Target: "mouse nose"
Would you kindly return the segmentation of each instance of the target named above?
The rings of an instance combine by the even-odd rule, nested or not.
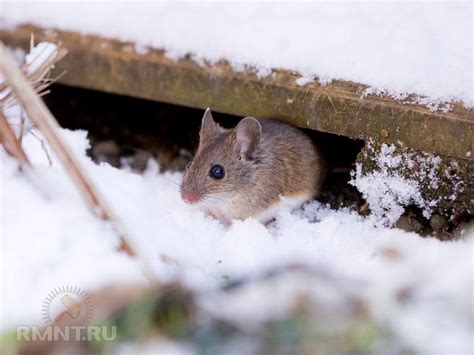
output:
[[[197,189],[182,189],[181,193],[181,197],[183,201],[189,204],[193,204],[199,201],[202,197],[202,193]]]

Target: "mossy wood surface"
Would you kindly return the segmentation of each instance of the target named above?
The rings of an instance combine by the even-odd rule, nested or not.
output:
[[[433,213],[439,213],[443,215],[456,217],[466,213],[474,216],[474,165],[472,162],[443,157],[437,165],[431,165],[429,164],[425,167],[419,164],[429,157],[428,153],[419,152],[407,147],[396,145],[396,149],[389,159],[395,159],[400,162],[389,169],[390,173],[397,173],[404,179],[412,181],[418,185],[421,196],[427,202],[431,201],[436,202],[431,209]],[[362,174],[365,175],[382,170],[376,161],[381,151],[381,143],[368,142],[358,155],[357,162],[362,164]],[[412,160],[412,164],[408,163]]]
[[[296,85],[297,73],[276,69],[271,76],[260,79],[252,68],[241,72],[236,71],[225,61],[210,65],[196,62],[190,58],[174,61],[166,57],[163,50],[150,50],[143,55],[137,52],[133,43],[126,43],[66,31],[46,32],[31,26],[22,26],[12,31],[0,31],[0,39],[8,45],[28,48],[31,34],[35,35],[35,41],[47,39],[61,42],[69,51],[68,56],[59,63],[56,73],[68,71],[59,81],[64,84],[199,108],[211,107],[217,111],[242,116],[272,117],[303,127],[365,140],[370,138],[382,142],[399,144],[419,150],[471,161],[474,138],[474,110],[465,108],[462,104],[453,104],[450,112],[430,112],[425,106],[403,104],[393,99],[376,96],[362,97],[365,85],[344,81],[335,81],[323,87],[316,82],[303,86]]]

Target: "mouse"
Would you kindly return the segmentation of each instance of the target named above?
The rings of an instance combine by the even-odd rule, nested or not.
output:
[[[203,116],[199,136],[199,144],[194,156],[185,171],[180,186],[181,199],[186,203],[195,206],[206,214],[221,221],[225,225],[230,225],[233,220],[244,220],[248,218],[254,218],[265,224],[273,220],[283,199],[294,210],[307,201],[317,196],[321,189],[326,171],[324,160],[317,146],[308,135],[298,128],[274,119],[248,117],[242,118],[234,128],[228,129],[222,127],[214,121],[211,110],[207,108]]]

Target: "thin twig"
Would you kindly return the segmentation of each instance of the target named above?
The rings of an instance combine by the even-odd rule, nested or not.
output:
[[[2,43],[0,43],[0,69],[6,81],[12,89],[18,101],[25,110],[30,119],[42,133],[60,160],[85,199],[92,212],[102,219],[110,222],[120,239],[120,250],[125,251],[129,256],[137,257],[136,251],[128,241],[123,229],[118,220],[96,190],[92,183],[81,168],[79,163],[59,133],[60,127],[56,120],[32,87],[24,75],[10,56]],[[155,283],[156,279],[151,272],[149,267],[141,260],[143,273],[151,283]]]
[[[49,167],[53,166],[53,161],[47,149],[47,146],[42,138],[35,133],[33,129],[32,131],[31,129],[30,134],[37,139],[40,143],[41,147],[45,154],[47,158]]]
[[[20,146],[22,145],[22,140],[23,138],[26,121],[25,116],[25,112],[24,114],[23,108],[20,108],[20,127],[18,139]]]

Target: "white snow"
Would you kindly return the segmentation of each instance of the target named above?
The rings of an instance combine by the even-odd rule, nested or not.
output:
[[[314,79],[312,77],[306,76],[302,76],[296,80],[297,85],[302,86],[303,86],[313,81]]]
[[[46,62],[51,58],[55,57],[58,51],[58,46],[52,43],[48,42],[41,42],[34,46],[31,50],[25,57],[25,62],[27,66],[26,74],[30,75],[36,71]],[[51,68],[47,68],[48,70]]]
[[[19,48],[9,51],[21,67],[24,74],[31,77],[34,73],[35,81],[40,82],[40,79],[44,79],[46,75],[54,65],[45,65],[53,58],[57,55],[59,48],[56,44],[48,42],[40,42],[31,48],[30,52],[27,54]],[[33,124],[24,111],[18,104],[14,95],[9,96],[12,92],[11,88],[8,86],[0,91],[0,100],[2,100],[0,107],[11,126],[17,136],[28,133],[33,128]],[[4,84],[4,79],[0,72],[0,85]],[[42,68],[42,72],[38,71]]]
[[[274,227],[269,230],[255,220],[236,221],[228,230],[217,222],[194,210],[180,200],[177,183],[182,179],[179,173],[158,173],[157,166],[152,164],[144,175],[114,168],[106,164],[96,165],[84,154],[88,144],[85,131],[62,130],[62,134],[78,156],[82,165],[123,222],[130,237],[161,280],[179,279],[203,295],[202,305],[210,304],[205,293],[235,277],[256,275],[271,267],[294,263],[311,265],[360,286],[358,293],[368,300],[370,310],[381,324],[388,325],[404,343],[421,352],[470,352],[473,330],[471,325],[472,257],[474,244],[472,236],[456,242],[443,242],[394,229],[376,228],[373,223],[346,209],[335,211],[317,202],[309,203],[303,210],[292,212],[282,209]],[[136,262],[117,250],[118,241],[108,226],[91,215],[56,158],[51,168],[39,143],[30,133],[24,139],[25,150],[36,168],[33,174],[21,174],[15,162],[1,150],[1,289],[1,329],[41,322],[41,303],[49,291],[61,285],[68,284],[90,291],[115,281],[144,281]],[[295,279],[290,283],[261,290],[248,290],[228,300],[225,307],[208,307],[225,316],[253,325],[273,306],[285,311],[284,301],[292,302],[292,289],[321,293],[323,289]],[[397,301],[397,293],[410,288],[410,299],[403,304]],[[385,250],[395,250],[397,257],[387,257]],[[265,298],[266,306],[254,300]]]
[[[291,3],[165,2],[141,2],[99,3],[24,1],[0,0],[0,25],[8,27],[24,23],[31,23],[47,28],[57,28],[134,42],[143,54],[146,47],[164,48],[169,58],[179,59],[189,53],[201,63],[227,59],[237,68],[255,67],[258,73],[268,74],[272,68],[282,68],[299,72],[303,78],[320,77],[325,84],[332,79],[349,80],[369,85],[372,94],[386,93],[395,97],[402,97],[412,93],[420,95],[414,102],[427,105],[433,110],[448,110],[447,101],[462,100],[466,106],[473,106],[473,2],[383,2]]]
[[[429,184],[430,190],[438,190],[440,182],[435,172],[441,161],[441,157],[428,153],[423,153],[419,156],[413,152],[396,153],[396,145],[382,144],[380,150],[373,159],[378,168],[374,171],[368,172],[363,172],[361,163],[357,163],[350,184],[354,186],[361,192],[371,209],[373,221],[377,224],[393,225],[404,212],[406,206],[413,205],[420,207],[425,218],[431,217],[433,208],[437,206],[439,201],[422,195],[420,183]],[[417,163],[418,169],[412,171],[412,176],[406,176],[406,172],[402,171],[404,163],[411,169]],[[367,147],[368,151],[373,150],[373,142],[369,141]],[[457,195],[457,189],[453,188],[453,200]]]
[[[472,353],[474,311],[472,305],[474,233],[459,241],[444,242],[395,229],[374,226],[374,219],[366,219],[347,209],[335,211],[317,202],[308,203],[299,211],[280,210],[275,226],[268,229],[255,220],[237,221],[228,229],[181,202],[178,189],[181,174],[159,173],[156,164],[151,164],[144,175],[114,168],[105,163],[96,166],[85,154],[88,144],[85,131],[61,131],[87,172],[122,221],[128,235],[161,281],[179,279],[201,295],[198,301],[203,308],[248,327],[285,314],[298,294],[315,295],[334,304],[341,301],[336,290],[318,280],[315,284],[291,275],[264,287],[247,287],[228,298],[212,291],[238,277],[254,277],[269,269],[291,263],[306,264],[343,280],[368,302],[369,309],[379,323],[391,329],[406,347],[421,353]],[[364,94],[390,94],[403,102],[411,92],[430,96],[421,102],[436,109],[449,109],[449,100],[456,99],[472,105],[472,5],[466,3],[380,4],[268,4],[124,3],[114,4],[78,3],[15,2],[0,0],[0,22],[9,25],[31,22],[44,26],[93,33],[135,42],[130,48],[145,55],[149,47],[165,48],[171,58],[178,58],[189,52],[200,62],[229,58],[237,70],[253,69],[261,77],[272,75],[272,68],[286,68],[302,74],[297,84],[304,85],[316,78],[326,86],[334,79],[352,80],[372,85]],[[115,282],[145,282],[137,262],[116,250],[119,242],[109,226],[95,218],[89,211],[55,156],[51,167],[38,139],[27,133],[22,143],[34,167],[34,172],[20,173],[16,162],[0,148],[0,332],[16,326],[41,323],[41,306],[46,295],[58,286],[69,285],[90,291]],[[365,195],[375,215],[395,221],[405,203],[418,203],[429,212],[432,201],[422,201],[417,184],[390,172],[402,162],[393,153],[393,146],[383,146],[378,162],[382,170],[379,176],[356,176],[356,185]],[[159,346],[168,351],[192,351],[173,344],[148,344],[155,352]],[[22,113],[13,105],[4,111],[10,119]],[[400,303],[397,294],[410,289],[410,298]],[[429,167],[437,165],[437,156],[426,162]],[[44,47],[36,53],[50,53],[51,47]],[[122,352],[131,352],[125,343]]]

